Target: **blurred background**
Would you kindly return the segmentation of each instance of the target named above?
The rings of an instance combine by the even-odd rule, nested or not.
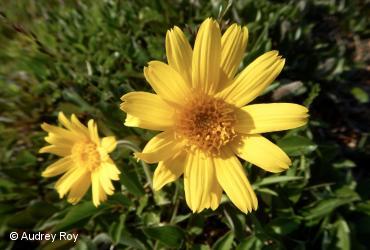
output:
[[[370,140],[369,136],[370,120],[370,29],[369,25],[370,5],[368,0],[294,0],[286,1],[250,0],[229,2],[220,0],[204,1],[159,0],[125,1],[2,0],[0,8],[0,249],[7,249],[183,249],[239,249],[370,249]],[[151,91],[142,74],[143,67],[151,60],[166,61],[164,45],[166,30],[176,25],[184,29],[192,44],[198,27],[207,16],[220,20],[222,29],[235,22],[248,26],[250,39],[241,68],[266,51],[277,49],[286,59],[286,66],[279,77],[255,103],[270,102],[294,102],[309,107],[311,116],[308,126],[286,132],[268,134],[269,138],[285,150],[293,160],[292,168],[280,174],[271,174],[249,164],[243,163],[259,199],[259,209],[251,214],[242,214],[224,195],[221,206],[214,212],[209,210],[193,215],[185,203],[182,180],[166,186],[159,192],[153,193],[141,164],[132,157],[132,151],[141,149],[154,134],[150,131],[122,126],[126,114],[119,110],[120,98],[125,93],[138,90]],[[91,118],[98,122],[100,135],[112,135],[126,141],[111,154],[122,173],[120,182],[115,182],[116,193],[101,206],[94,208],[89,194],[77,205],[69,205],[65,199],[60,200],[53,186],[57,178],[43,179],[41,171],[58,158],[48,154],[39,155],[37,150],[45,144],[43,138],[47,134],[40,129],[41,122],[56,124],[59,110],[68,114],[75,113],[84,122]],[[78,242],[68,241],[10,241],[8,233],[13,232],[54,232],[65,231],[79,234]],[[151,175],[156,165],[149,165]]]

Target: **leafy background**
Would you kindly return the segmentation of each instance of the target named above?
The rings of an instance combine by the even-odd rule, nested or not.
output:
[[[44,0],[16,1],[4,0],[0,8],[0,249],[7,249],[113,249],[280,249],[365,249],[370,246],[370,223],[369,124],[370,56],[369,2],[365,0],[236,1],[232,4],[222,1],[145,0],[141,1],[48,1]],[[310,106],[311,119],[306,127],[286,132],[275,133],[268,135],[292,157],[293,164],[289,170],[280,174],[271,174],[245,163],[246,170],[259,198],[259,211],[246,215],[237,210],[224,195],[221,206],[214,212],[206,211],[193,215],[185,204],[182,180],[167,186],[162,191],[153,193],[150,187],[151,176],[155,166],[143,166],[132,158],[132,151],[140,150],[154,134],[147,130],[123,127],[124,113],[119,110],[120,98],[124,93],[137,90],[151,91],[141,72],[148,61],[155,59],[165,61],[164,41],[166,30],[176,24],[184,29],[192,42],[198,26],[209,15],[222,21],[223,30],[233,21],[249,27],[250,39],[242,67],[265,51],[277,48],[288,60],[281,75],[256,102],[293,102]],[[120,182],[115,183],[116,193],[103,205],[97,208],[93,207],[89,195],[75,207],[58,198],[53,186],[56,179],[43,179],[39,173],[57,158],[52,155],[39,155],[37,150],[45,144],[40,126],[42,122],[56,123],[58,111],[77,114],[83,121],[93,118],[98,121],[101,135],[114,135],[125,142],[112,154],[122,173]],[[9,241],[11,231],[24,232],[51,232],[66,231],[80,234],[77,245],[70,241]]]

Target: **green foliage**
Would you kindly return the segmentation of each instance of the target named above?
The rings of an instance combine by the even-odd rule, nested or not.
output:
[[[287,1],[181,1],[137,1],[70,1],[5,1],[0,8],[0,235],[0,249],[9,249],[15,247],[49,249],[108,249],[111,245],[117,249],[307,249],[365,249],[369,246],[370,200],[370,176],[367,167],[370,149],[368,140],[370,119],[369,94],[368,41],[370,33],[366,1],[315,1],[311,0]],[[271,174],[245,163],[249,178],[259,198],[259,210],[246,215],[237,210],[224,195],[218,210],[194,214],[187,208],[181,180],[154,193],[150,188],[152,173],[155,167],[137,162],[131,153],[141,149],[154,134],[147,130],[123,127],[124,113],[119,110],[120,98],[125,93],[136,90],[151,91],[142,74],[143,67],[151,60],[166,60],[164,42],[166,31],[174,25],[184,28],[189,39],[193,42],[198,23],[210,16],[220,19],[223,30],[233,21],[248,26],[250,39],[242,68],[263,52],[276,48],[287,59],[285,68],[277,81],[255,102],[291,102],[303,104],[310,108],[310,123],[303,128],[271,134],[271,138],[292,158],[292,168],[280,174]],[[44,144],[41,122],[55,123],[58,111],[77,114],[84,122],[91,118],[97,120],[101,135],[114,135],[124,142],[113,153],[114,160],[122,172],[120,181],[115,183],[116,193],[98,208],[93,207],[89,194],[77,206],[60,199],[53,188],[56,178],[44,179],[39,173],[58,158],[37,153]],[[78,242],[39,242],[9,241],[11,231],[24,232],[50,232],[67,231],[79,234]]]

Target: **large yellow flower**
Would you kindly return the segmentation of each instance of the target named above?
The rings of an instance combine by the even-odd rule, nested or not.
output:
[[[295,128],[306,124],[308,115],[306,108],[297,104],[282,103],[245,105],[254,99],[278,76],[284,65],[284,61],[277,51],[270,51],[259,57],[235,77],[235,74],[242,59],[248,37],[247,28],[232,24],[222,36],[217,22],[209,18],[202,23],[198,31],[193,51],[182,31],[176,26],[167,32],[166,43],[167,64],[157,61],[149,61],[149,66],[144,68],[144,75],[156,93],[132,92],[122,96],[121,109],[128,114],[124,125],[162,131],[150,140],[141,153],[136,153],[137,157],[149,163],[158,163],[154,176],[153,186],[156,191],[183,174],[186,202],[193,212],[199,212],[206,208],[217,209],[223,189],[234,204],[242,211],[246,213],[257,209],[257,198],[247,178],[244,170],[237,156],[270,172],[276,173],[287,169],[291,162],[287,155],[277,146],[259,134],[261,133]]]
[[[61,198],[68,193],[68,202],[75,204],[82,198],[89,188],[92,182],[92,196],[94,205],[98,206],[101,201],[106,201],[107,195],[112,195],[114,190],[111,180],[119,180],[119,176],[120,172],[108,154],[116,148],[116,141],[113,136],[105,137],[101,139],[99,138],[96,124],[93,120],[89,120],[87,128],[80,122],[75,115],[72,115],[70,120],[66,118],[64,114],[60,112],[58,118],[60,122],[66,129],[44,123],[40,126],[49,134],[45,138],[46,142],[51,144],[40,149],[39,153],[51,153],[63,157],[48,167],[42,174],[43,177],[51,177],[63,174],[63,176],[56,182],[55,187]]]

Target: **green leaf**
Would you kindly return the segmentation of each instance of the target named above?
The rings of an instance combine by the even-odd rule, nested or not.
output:
[[[303,208],[302,213],[302,215],[306,221],[308,226],[311,226],[317,224],[319,220],[326,216],[331,214],[336,208],[341,206],[352,202],[359,199],[359,197],[350,197],[346,198],[342,197],[344,198],[333,198],[320,200],[314,204],[315,205],[309,207]]]
[[[7,221],[8,226],[16,228],[20,228],[24,229],[27,228],[31,228],[36,224],[37,220],[36,218],[32,217],[28,210],[26,209],[25,209],[10,216],[8,220]]]
[[[183,240],[185,235],[183,230],[176,226],[172,226],[168,225],[169,226],[149,227],[143,229],[143,230],[145,234],[149,237],[159,241],[164,244],[170,247],[179,247],[181,244]]]
[[[361,103],[365,103],[369,102],[369,95],[362,89],[358,87],[355,87],[351,89],[351,94],[355,97],[357,101]]]
[[[146,193],[145,192],[137,177],[136,173],[132,171],[131,172],[127,171],[122,171],[120,175],[120,180],[122,184],[126,187],[128,191],[137,196],[142,196]]]
[[[123,213],[119,216],[118,221],[113,222],[111,226],[109,228],[110,230],[109,234],[111,235],[111,237],[116,244],[119,242],[120,242],[121,238],[123,237],[122,234],[123,231],[125,226],[124,224],[127,216],[127,214]]]
[[[271,176],[269,177],[263,178],[262,180],[255,183],[253,185],[254,188],[258,188],[259,187],[273,184],[286,182],[300,180],[304,178],[300,176]]]
[[[335,162],[333,165],[334,168],[340,169],[351,168],[356,167],[356,166],[355,162],[352,161],[348,159],[340,161],[339,162]]]
[[[233,240],[234,242],[234,237],[235,237],[233,232],[231,231],[230,231],[224,235],[215,242],[212,248],[212,249],[219,250],[228,250],[232,248]]]
[[[356,204],[356,210],[360,212],[362,212],[370,216],[370,200],[369,200],[359,203]]]
[[[283,149],[288,155],[293,156],[305,155],[310,153],[314,151],[317,147],[317,145],[315,144],[309,139],[305,137],[296,135],[297,136],[291,136],[285,137],[281,139],[277,142],[277,145]]]
[[[237,246],[236,250],[259,250],[263,248],[263,243],[259,238],[254,235],[252,235],[245,239]]]
[[[84,202],[76,205],[71,208],[67,214],[61,221],[54,229],[53,231],[66,231],[70,229],[75,227],[80,226],[81,222],[83,224],[94,215],[96,215],[96,213],[102,209],[101,206],[97,208],[95,207],[91,201],[87,202]]]
[[[56,207],[49,203],[40,201],[30,205],[27,209],[29,211],[30,215],[34,217],[36,219],[38,219],[47,218],[59,210]]]
[[[300,221],[298,217],[279,217],[277,218],[272,220],[269,224],[269,225],[273,231],[277,234],[284,235],[286,235],[294,231],[299,228],[300,222]]]
[[[338,219],[336,223],[337,231],[336,235],[337,237],[337,241],[336,245],[339,249],[344,250],[349,250],[351,249],[350,245],[350,231],[349,227],[347,223],[344,219],[340,218],[341,219]]]

